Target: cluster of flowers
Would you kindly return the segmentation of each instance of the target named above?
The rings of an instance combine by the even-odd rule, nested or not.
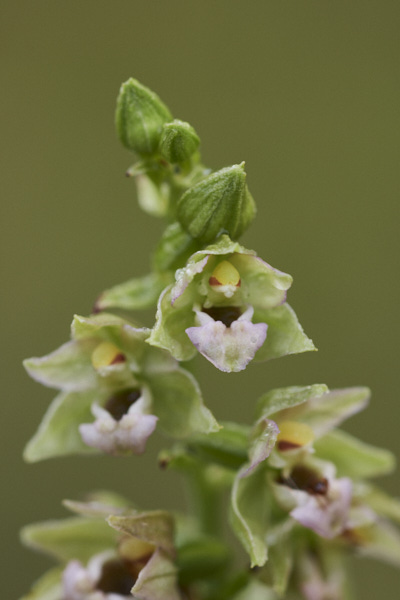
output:
[[[285,298],[293,278],[271,266],[236,241],[255,216],[255,204],[247,188],[243,163],[212,173],[200,163],[198,135],[188,123],[173,119],[168,109],[155,94],[131,78],[122,86],[117,106],[117,129],[122,142],[141,158],[128,172],[136,181],[140,206],[151,214],[166,217],[169,222],[154,255],[152,274],[109,289],[98,298],[91,317],[74,316],[71,340],[46,357],[28,359],[24,365],[32,378],[59,391],[24,453],[28,462],[74,453],[142,454],[149,436],[158,428],[178,442],[160,456],[160,466],[180,470],[193,487],[200,514],[185,515],[140,511],[113,493],[93,495],[86,503],[68,501],[66,506],[79,515],[62,521],[28,526],[22,531],[24,543],[55,556],[63,564],[45,575],[26,598],[32,600],[118,600],[132,597],[141,600],[248,600],[288,598],[310,600],[340,600],[349,596],[343,558],[347,551],[369,554],[400,566],[400,536],[392,521],[400,522],[400,503],[365,481],[395,468],[391,453],[369,446],[336,428],[342,421],[365,407],[370,394],[365,387],[331,391],[324,384],[273,390],[259,399],[254,426],[217,422],[204,403],[197,380],[179,364],[200,354],[223,372],[238,372],[251,363],[315,349]],[[230,489],[230,525],[249,556],[252,570],[234,568],[229,543],[217,536],[218,503]],[[157,305],[156,323],[151,330],[105,311],[111,309],[137,310]]]

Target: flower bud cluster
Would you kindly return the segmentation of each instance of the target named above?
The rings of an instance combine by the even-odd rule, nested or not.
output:
[[[58,391],[23,456],[31,462],[62,455],[104,453],[119,456],[142,455],[151,436],[159,431],[173,439],[173,447],[160,453],[160,467],[181,471],[191,492],[195,511],[190,514],[138,511],[126,500],[111,493],[94,494],[88,502],[66,502],[77,517],[25,527],[22,536],[25,544],[53,555],[61,565],[39,581],[25,600],[211,600],[339,599],[346,597],[345,555],[354,553],[377,557],[400,567],[400,535],[393,522],[400,522],[400,504],[370,483],[368,479],[391,472],[395,463],[391,453],[362,442],[337,428],[346,419],[365,407],[370,396],[367,388],[351,388],[331,391],[324,385],[282,388],[267,392],[258,400],[254,424],[218,423],[205,404],[195,376],[179,364],[201,356],[222,372],[239,372],[253,363],[316,349],[286,299],[293,277],[274,267],[237,241],[255,218],[255,201],[248,190],[244,162],[213,172],[201,163],[198,134],[189,123],[175,118],[158,96],[133,78],[122,86],[117,102],[116,125],[120,141],[139,158],[127,173],[135,180],[140,208],[153,215],[166,218],[166,227],[154,252],[151,274],[133,278],[100,294],[89,317],[74,316],[70,340],[48,355],[24,361],[30,377]],[[109,310],[135,311],[156,308],[154,327],[139,327],[133,319],[120,317]],[[247,554],[239,570],[222,527],[225,516]],[[229,492],[229,510],[221,507]]]

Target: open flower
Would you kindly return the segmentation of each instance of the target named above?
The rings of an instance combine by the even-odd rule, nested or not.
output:
[[[148,340],[150,344],[168,349],[177,360],[188,360],[194,356],[197,350],[219,369],[227,372],[243,370],[254,357],[262,360],[314,349],[313,344],[304,333],[293,311],[286,302],[286,293],[293,280],[290,276],[273,268],[258,257],[251,251],[230,240],[228,236],[222,235],[216,243],[194,254],[183,269],[176,271],[176,283],[165,290],[159,299],[156,324]]]
[[[352,494],[352,481],[348,478],[335,479],[335,467],[329,463],[324,464],[318,463],[319,470],[312,464],[301,464],[294,467],[286,478],[281,476],[271,485],[279,505],[289,512],[290,516],[303,526],[313,530],[322,537],[330,539],[343,533],[348,526]]]
[[[118,506],[111,506],[95,499],[88,503],[68,502],[69,508],[78,513],[78,517],[27,526],[22,533],[22,539],[27,545],[53,556],[61,562],[61,567],[48,573],[34,587],[29,596],[32,600],[39,600],[45,596],[62,600],[126,600],[130,598],[160,600],[181,600],[177,582],[177,572],[174,562],[175,553],[173,540],[174,528],[172,517],[164,511],[138,512],[132,509],[118,497]]]
[[[104,313],[87,318],[75,316],[72,326],[72,340],[45,357],[28,359],[24,364],[28,372],[33,378],[47,386],[59,389],[60,393],[50,406],[36,434],[28,444],[25,453],[26,460],[33,461],[57,455],[79,452],[91,452],[95,449],[112,454],[142,453],[158,421],[164,432],[179,438],[196,431],[206,432],[219,429],[217,423],[203,403],[197,383],[191,374],[179,367],[178,362],[166,352],[145,343],[150,331],[145,328],[137,328],[122,318]]]
[[[135,389],[124,390],[111,396],[103,407],[96,403],[92,405],[91,409],[95,419],[93,423],[79,425],[79,430],[83,440],[87,445],[101,450],[110,454],[119,454],[130,451],[136,454],[141,454],[144,450],[147,439],[154,431],[158,418],[149,413],[151,405],[151,398],[144,387],[143,390]]]

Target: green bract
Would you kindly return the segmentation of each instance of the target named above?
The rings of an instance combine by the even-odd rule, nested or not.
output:
[[[30,375],[45,385],[62,390],[49,408],[36,434],[29,443],[25,452],[25,458],[31,461],[74,452],[91,452],[95,448],[111,453],[142,452],[147,438],[153,431],[157,421],[165,432],[176,437],[184,437],[194,432],[206,432],[218,429],[217,423],[203,403],[199,387],[192,375],[179,367],[176,361],[167,353],[151,347],[144,342],[150,333],[146,328],[136,328],[124,319],[104,313],[87,318],[75,316],[72,326],[72,340],[47,356],[26,360],[24,365]],[[103,363],[95,364],[98,349],[111,352],[110,356],[105,356]],[[96,418],[94,425],[90,425],[93,420],[92,412]]]
[[[200,182],[196,184],[183,194],[178,203],[177,212],[178,219],[184,228],[193,237],[204,243],[209,243],[213,241],[222,233],[228,233],[233,240],[239,238],[250,224],[255,216],[255,204],[246,184],[246,174],[244,170],[244,163],[225,168],[210,175]]]
[[[168,287],[160,297],[155,325],[148,340],[150,344],[167,349],[177,360],[190,360],[196,353],[196,349],[218,368],[224,371],[240,371],[254,358],[262,360],[315,349],[313,345],[304,333],[292,309],[285,303],[286,292],[293,280],[290,276],[272,267],[257,257],[253,251],[246,249],[223,234],[217,242],[195,253],[188,261],[185,267],[176,271],[176,284]]]

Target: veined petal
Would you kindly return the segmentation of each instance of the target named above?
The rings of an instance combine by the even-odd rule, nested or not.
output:
[[[192,342],[199,352],[220,370],[227,372],[236,372],[245,369],[248,363],[253,359],[256,352],[263,344],[267,335],[267,325],[263,323],[254,324],[250,321],[252,310],[246,312],[228,327],[220,321],[216,321],[201,311],[195,311],[201,324],[200,326],[187,328],[186,332]]]

